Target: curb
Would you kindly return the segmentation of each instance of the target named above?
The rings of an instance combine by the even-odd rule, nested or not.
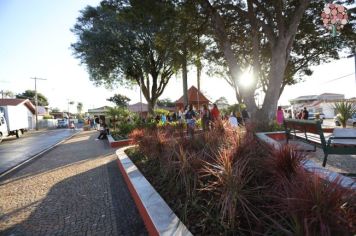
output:
[[[70,139],[75,135],[83,131],[79,131],[75,133],[62,140],[43,150],[29,158],[12,167],[5,171],[1,173],[0,174],[0,179],[4,178],[6,175],[10,174],[14,171],[28,163],[38,158],[47,152],[51,150],[62,143]]]
[[[111,148],[117,148],[126,147],[126,146],[135,144],[136,143],[132,140],[134,139],[125,139],[117,141],[113,139],[114,138],[110,135],[107,135],[108,141]]]
[[[129,146],[118,149],[116,152],[118,159],[118,165],[138,210],[143,220],[148,232],[150,236],[163,235],[186,235],[191,236],[191,233],[175,214],[147,180],[132,162],[124,152],[125,149],[132,147],[133,146]]]
[[[354,190],[356,190],[356,181],[355,181],[351,178],[332,171],[320,166],[312,160],[307,160],[307,161],[303,163],[303,165],[304,169],[310,172],[313,172],[323,179],[331,182],[335,180],[336,179],[340,179],[340,183],[339,183],[342,187]],[[264,132],[256,133],[257,138],[258,138],[266,144],[271,146],[274,148],[280,148],[282,145],[271,137],[267,136],[273,134],[273,136],[285,135],[286,134],[282,131],[280,132]]]

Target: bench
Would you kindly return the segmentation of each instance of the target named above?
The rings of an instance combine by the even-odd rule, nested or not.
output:
[[[329,154],[345,155],[349,155],[356,154],[356,129],[334,129],[334,133],[325,134],[321,126],[321,122],[316,120],[284,119],[284,125],[288,143],[291,138],[295,138],[309,144],[313,145],[314,149],[311,151],[316,151],[316,146],[320,147],[324,153],[323,167],[325,167],[327,160]]]

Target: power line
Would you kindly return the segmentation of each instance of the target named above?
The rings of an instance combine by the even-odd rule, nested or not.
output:
[[[337,77],[337,78],[326,81],[324,84],[329,83],[333,81],[334,81],[350,76],[355,74],[353,73],[339,77]]]

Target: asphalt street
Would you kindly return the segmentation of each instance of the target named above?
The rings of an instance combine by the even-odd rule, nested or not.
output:
[[[14,137],[3,140],[0,144],[0,175],[10,169],[39,154],[45,150],[52,147],[62,141],[72,136],[80,130],[60,129],[54,129],[56,130],[33,131],[26,134],[18,139]]]

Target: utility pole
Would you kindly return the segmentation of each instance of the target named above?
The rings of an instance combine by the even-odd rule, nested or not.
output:
[[[35,78],[30,78],[35,80],[35,110],[36,126],[36,130],[38,130],[38,103],[37,88],[37,80],[48,80],[46,79],[39,78],[33,77]]]

